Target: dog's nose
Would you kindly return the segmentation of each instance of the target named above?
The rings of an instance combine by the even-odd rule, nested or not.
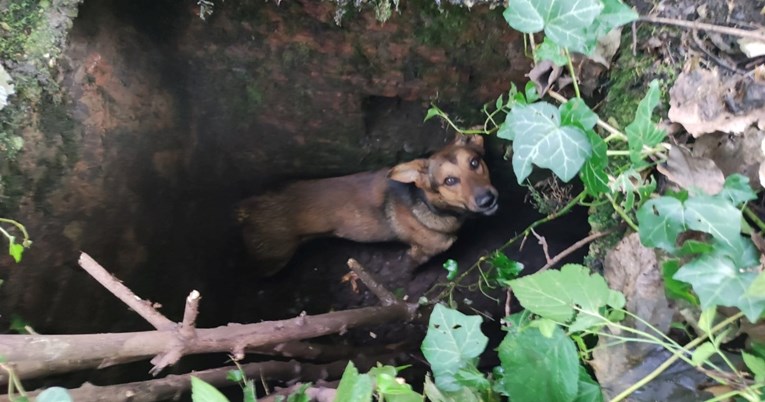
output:
[[[492,207],[496,204],[497,198],[496,194],[491,191],[486,191],[485,193],[477,197],[476,198],[476,204],[482,209],[488,209]]]

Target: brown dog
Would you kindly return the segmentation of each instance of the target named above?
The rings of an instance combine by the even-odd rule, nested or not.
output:
[[[490,215],[497,210],[497,191],[491,184],[487,167],[482,158],[484,151],[482,136],[459,136],[453,142],[426,159],[418,159],[386,169],[333,178],[295,182],[279,191],[249,198],[240,204],[238,214],[243,227],[244,240],[260,274],[266,276],[273,275],[287,264],[302,241],[318,236],[335,236],[361,242],[400,241],[411,245],[408,254],[418,265],[448,249],[456,239],[456,233],[467,216],[474,213]]]

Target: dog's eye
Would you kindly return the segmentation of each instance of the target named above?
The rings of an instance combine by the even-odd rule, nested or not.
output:
[[[444,184],[447,186],[452,186],[457,184],[458,182],[459,184],[459,179],[455,177],[451,176],[449,176],[444,180]]]
[[[477,169],[480,165],[480,159],[476,157],[476,158],[471,159],[470,164],[471,169]]]

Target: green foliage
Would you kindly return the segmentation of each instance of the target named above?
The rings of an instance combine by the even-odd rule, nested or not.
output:
[[[637,212],[641,242],[648,247],[657,247],[679,256],[698,255],[682,266],[673,274],[673,280],[689,283],[699,297],[702,309],[717,305],[737,307],[753,322],[765,311],[765,299],[756,291],[749,291],[759,274],[750,268],[759,265],[759,255],[750,240],[741,235],[742,214],[736,205],[754,198],[746,177],[735,174],[726,179],[723,191],[716,195],[683,195],[683,200],[670,196],[662,196],[646,202]],[[708,233],[712,239],[710,243],[691,241],[677,245],[679,235],[689,231]],[[685,298],[683,288],[671,281],[667,287],[677,296]]]
[[[625,303],[624,296],[620,293],[609,289],[603,277],[599,275],[591,275],[586,267],[574,264],[567,264],[558,271],[547,271],[537,274],[524,277],[510,282],[515,295],[526,309],[544,318],[561,323],[570,323],[569,331],[580,331],[603,323],[601,313],[602,309],[608,307],[621,310]]]
[[[537,328],[528,327],[509,331],[497,350],[504,373],[504,394],[514,401],[573,401],[578,393],[579,370],[578,355],[574,344],[559,327],[555,328],[551,337],[544,336]]]
[[[367,401],[371,401],[373,388],[371,377],[366,374],[360,375],[358,371],[351,361],[349,362],[344,372],[337,389],[337,395],[336,397],[338,401],[357,401],[362,402]]]
[[[462,385],[458,373],[475,366],[476,359],[485,349],[488,339],[480,330],[481,320],[480,316],[468,316],[439,304],[434,307],[430,319],[427,333],[422,345],[423,354],[431,366],[438,388],[444,391],[451,392],[459,391]]]
[[[451,259],[447,259],[442,265],[444,269],[448,272],[447,277],[448,280],[453,280],[457,277],[458,271],[458,264],[455,260]]]
[[[636,111],[635,118],[625,129],[627,135],[630,160],[635,168],[641,168],[647,166],[643,153],[645,149],[649,150],[661,143],[666,136],[665,132],[657,127],[653,122],[651,118],[653,109],[659,104],[659,96],[658,81],[654,80],[649,85],[649,89],[646,95],[640,102]]]
[[[73,400],[70,395],[67,389],[59,387],[52,387],[44,390],[35,398],[36,402],[72,402]]]
[[[497,250],[490,255],[488,260],[494,269],[495,275],[493,279],[502,287],[508,287],[512,280],[518,277],[524,267],[521,263],[508,258],[507,255],[500,250]]]
[[[588,54],[593,51],[598,38],[608,33],[611,29],[628,23],[637,19],[637,14],[618,0],[582,0],[575,2],[564,0],[511,0],[503,15],[510,26],[519,31],[531,34],[544,31],[545,35],[550,41],[545,47],[549,49],[554,46]],[[556,55],[554,50],[545,50],[545,54]],[[564,63],[555,63],[559,65]]]
[[[513,141],[513,166],[518,183],[521,184],[531,172],[532,164],[552,170],[564,182],[571,180],[577,173],[591,153],[591,145],[585,133],[579,125],[571,124],[570,120],[576,117],[569,113],[565,113],[568,109],[565,104],[558,108],[546,102],[540,102],[528,105],[516,105],[507,116],[505,123],[508,131],[499,132],[498,137]],[[563,112],[569,123],[561,120]]]
[[[191,376],[191,380],[192,402],[228,402],[228,399],[219,391],[211,385],[195,376]]]

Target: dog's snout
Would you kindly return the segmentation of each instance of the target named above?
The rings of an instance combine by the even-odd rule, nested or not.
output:
[[[490,190],[486,190],[483,194],[477,196],[475,201],[479,208],[484,209],[489,209],[495,206],[497,202],[497,196],[495,192]]]

